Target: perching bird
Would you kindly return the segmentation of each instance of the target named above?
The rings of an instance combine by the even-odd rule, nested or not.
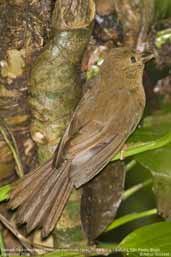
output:
[[[142,78],[144,65],[140,54],[126,48],[116,48],[109,51],[102,65],[98,76],[88,82],[87,90],[80,101],[73,114],[71,120],[57,149],[55,159],[48,162],[43,166],[28,174],[15,185],[10,196],[9,206],[13,209],[17,208],[17,222],[26,224],[28,233],[37,227],[42,228],[42,237],[46,237],[55,228],[56,224],[60,217],[70,195],[74,187],[78,188],[85,184],[98,174],[122,148],[129,135],[134,131],[142,116],[145,104],[145,97],[142,82]]]

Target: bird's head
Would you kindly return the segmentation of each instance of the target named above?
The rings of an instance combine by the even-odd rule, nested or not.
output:
[[[142,78],[144,67],[144,63],[153,57],[151,56],[147,56],[145,57],[140,53],[125,47],[119,47],[110,50],[105,58],[103,65],[103,74],[107,73],[108,79],[112,80],[112,78],[115,79],[121,79],[122,81],[125,79],[129,81],[140,80],[142,80]]]

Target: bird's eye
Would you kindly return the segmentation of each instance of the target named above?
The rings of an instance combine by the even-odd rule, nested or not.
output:
[[[131,59],[131,63],[136,63],[136,58],[133,56],[131,56],[130,61]]]

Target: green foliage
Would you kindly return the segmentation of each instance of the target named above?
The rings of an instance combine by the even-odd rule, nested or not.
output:
[[[164,110],[163,114],[162,112],[157,112],[152,115],[145,118],[142,125],[138,128],[136,130],[130,138],[129,138],[127,142],[127,146],[125,148],[123,153],[123,157],[127,157],[139,154],[140,153],[160,148],[167,145],[171,142],[171,133],[170,129],[171,125],[171,113],[166,112],[166,114]],[[119,154],[115,156],[113,160],[115,160],[120,159],[121,155],[121,153],[119,153]]]
[[[169,27],[168,29],[162,30],[157,33],[156,38],[155,44],[157,48],[161,48],[162,46],[163,45],[168,42],[171,43],[171,30]]]
[[[170,159],[171,153],[171,143],[167,146],[153,151],[148,152],[148,154],[144,153],[138,156],[136,156],[136,159],[144,166],[148,169],[149,169],[153,176],[154,186],[154,191],[156,196],[159,213],[161,213],[165,217],[169,216],[170,218],[171,213],[170,208],[171,210],[171,202],[170,198],[171,194],[171,157]]]
[[[9,185],[5,185],[7,186],[0,187],[0,202],[5,201],[3,200],[8,200],[9,199],[9,195],[11,188],[11,186]]]
[[[168,256],[171,252],[171,222],[161,222],[154,224],[146,226],[145,226],[134,231],[127,236],[122,241],[119,246],[125,253],[127,250],[127,256],[131,257],[150,256]]]
[[[156,149],[152,151],[145,152],[135,156],[136,161],[140,162],[142,165],[150,171],[153,177],[154,187],[154,191],[156,196],[158,208],[159,212],[163,214],[164,218],[171,215],[170,208],[171,210],[171,202],[170,198],[171,192],[171,160],[170,156],[171,150],[171,142],[169,144],[163,147]],[[143,137],[149,138],[153,135],[155,138],[159,137],[165,133],[171,134],[171,113],[167,112],[160,111],[155,113],[151,117],[147,117],[144,122],[144,128],[143,128],[135,133],[137,134],[133,136],[132,139],[135,139],[141,136]],[[150,127],[149,135],[147,132]]]
[[[107,232],[116,228],[122,225],[127,223],[128,222],[138,219],[143,218],[147,216],[154,215],[158,212],[157,211],[156,209],[151,209],[153,210],[150,210],[138,213],[133,213],[123,216],[122,217],[117,219],[113,221],[113,223],[109,225],[105,232]]]
[[[0,249],[1,255],[2,257],[6,257],[7,255],[5,251],[5,247],[3,237],[0,231]]]
[[[155,5],[156,9],[155,14],[156,12],[156,19],[160,19],[170,17],[171,15],[171,1],[169,0],[155,0]]]

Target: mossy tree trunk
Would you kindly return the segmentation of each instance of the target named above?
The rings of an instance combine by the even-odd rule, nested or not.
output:
[[[59,142],[70,119],[72,113],[81,97],[82,91],[80,76],[80,68],[81,60],[91,35],[92,27],[92,23],[95,13],[95,6],[93,0],[80,1],[76,0],[68,0],[64,1],[58,0],[53,11],[51,40],[46,45],[41,53],[33,65],[31,74],[30,87],[30,96],[29,100],[32,112],[31,134],[34,141],[36,142],[38,151],[38,159],[41,164],[48,159],[53,157],[54,152]],[[82,234],[79,214],[80,204],[80,191],[74,191],[66,207],[54,233],[56,247],[82,246],[86,244]]]

